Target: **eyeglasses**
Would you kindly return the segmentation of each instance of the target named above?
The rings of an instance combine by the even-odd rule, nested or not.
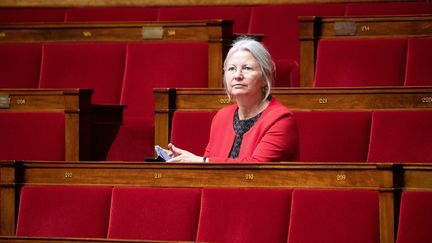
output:
[[[234,66],[230,66],[226,68],[225,67],[225,72],[230,74],[232,75],[237,73],[237,71],[241,71],[239,72],[243,74],[248,74],[256,70],[255,69],[255,68],[249,65],[244,65],[240,67],[235,66],[233,65]]]

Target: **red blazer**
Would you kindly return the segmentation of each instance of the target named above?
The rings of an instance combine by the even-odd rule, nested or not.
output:
[[[213,119],[211,127],[209,141],[204,156],[208,158],[210,162],[267,162],[298,161],[298,133],[296,124],[291,111],[276,99],[272,97],[271,101],[261,116],[250,130],[244,134],[238,158],[228,158],[230,151],[235,139],[235,132],[233,127],[234,115],[237,105],[231,105],[220,110]]]

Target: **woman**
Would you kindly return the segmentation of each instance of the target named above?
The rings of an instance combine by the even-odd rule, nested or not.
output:
[[[220,110],[213,119],[211,127],[209,141],[204,156],[199,156],[177,147],[172,144],[168,145],[168,153],[172,158],[166,162],[263,162],[292,161],[298,159],[298,137],[296,124],[291,112],[275,98],[270,95],[275,67],[271,57],[266,48],[259,42],[249,38],[240,38],[233,45],[228,53],[224,63],[224,85],[228,97],[235,100],[236,104],[231,105]]]

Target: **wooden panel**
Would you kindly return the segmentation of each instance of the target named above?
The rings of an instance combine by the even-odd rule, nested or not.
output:
[[[300,82],[302,87],[312,87],[314,75],[316,51],[319,40],[327,38],[378,38],[376,37],[401,38],[432,36],[432,15],[421,15],[407,16],[389,16],[367,17],[299,17],[300,37],[300,61],[301,65],[300,76]]]
[[[403,188],[406,190],[432,191],[432,164],[403,164]]]

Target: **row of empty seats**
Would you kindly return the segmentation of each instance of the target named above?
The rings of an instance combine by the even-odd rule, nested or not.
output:
[[[310,162],[391,162],[432,162],[432,152],[429,139],[432,134],[432,111],[426,110],[398,110],[394,111],[326,111],[304,112],[294,112],[294,117],[297,123],[299,135],[299,161]],[[215,112],[174,112],[171,131],[171,142],[181,148],[187,148],[197,154],[203,154],[208,139],[210,124]]]
[[[210,242],[286,242],[358,242],[379,242],[378,191],[350,190],[277,189],[231,188],[184,188],[76,187],[27,186],[22,189],[16,236],[109,238],[124,239],[171,240]]]
[[[205,87],[207,78],[207,51],[205,43],[161,43],[131,44],[108,43],[100,44],[90,43],[82,44],[71,43],[67,44],[0,44],[2,80],[0,88],[91,88],[95,89],[94,103],[110,103],[117,104],[121,102],[122,90],[127,93],[127,86],[122,88],[133,75],[142,74],[135,70],[137,66],[144,70],[141,82],[147,83],[152,87]],[[429,74],[429,61],[432,57],[432,38],[411,38],[407,39],[325,39],[320,41],[318,46],[315,81],[314,86],[320,87],[367,86],[418,86],[431,85],[432,81]],[[156,56],[162,56],[168,60],[182,59],[182,62],[169,62],[161,60]],[[189,66],[197,67],[196,72],[190,73],[187,68]],[[182,75],[187,75],[185,80],[179,80]],[[176,70],[172,74],[167,70]]]
[[[380,242],[379,229],[379,208],[378,191],[370,190],[278,189],[240,188],[168,188],[69,186],[26,186],[22,188],[16,236],[133,239],[214,242]],[[413,191],[404,191],[402,195],[399,220],[399,229],[397,233],[397,243],[414,242],[431,242],[428,223],[432,211],[429,206],[432,201],[431,192]]]
[[[324,39],[319,41],[317,55],[314,87],[321,87],[368,86],[421,86],[432,85],[432,75],[430,75],[430,63],[429,61],[432,57],[432,38],[389,39],[375,39],[360,38],[356,39]]]
[[[94,43],[6,44],[0,45],[0,66],[2,77],[1,87],[66,88],[90,88],[95,90],[91,101],[96,104],[121,104],[126,106],[123,116],[123,125],[108,155],[108,160],[132,160],[141,161],[147,156],[153,156],[153,136],[154,132],[153,101],[152,88],[157,87],[208,87],[208,46],[206,42],[147,42],[145,43],[106,43],[100,44]],[[171,60],[183,60],[174,62]]]
[[[1,175],[0,179],[1,211],[0,217],[1,221],[0,234],[7,236],[15,235],[18,214],[19,196],[22,187],[64,187],[71,188],[85,186],[109,188],[149,188],[156,189],[177,188],[228,189],[232,190],[257,189],[315,189],[330,191],[336,190],[365,191],[373,191],[379,195],[379,228],[380,242],[393,242],[397,227],[397,220],[400,190],[427,190],[432,186],[430,180],[430,164],[355,163],[342,163],[338,162],[328,163],[294,163],[290,162],[280,163],[227,164],[201,163],[168,163],[107,162],[99,161],[91,162],[57,161],[50,162],[42,161],[1,161],[0,165]],[[39,200],[46,203],[57,200],[63,194],[59,193],[54,196]],[[63,200],[77,201],[71,197]],[[126,209],[137,211],[134,207]],[[94,200],[89,197],[89,202]],[[78,207],[83,206],[78,202]],[[134,202],[133,198],[128,201]],[[112,200],[111,207],[114,205]]]
[[[74,8],[0,8],[0,23],[23,22],[77,22],[100,21],[158,21],[220,19],[227,19],[234,20],[234,30],[237,33],[258,34],[266,36],[263,41],[268,47],[280,70],[277,86],[299,86],[298,71],[289,72],[285,70],[297,70],[300,57],[299,30],[297,16],[349,16],[405,14],[432,14],[432,4],[425,2],[382,2],[380,3],[347,3],[283,4],[264,5],[214,6],[154,7],[96,7]]]
[[[301,58],[300,73],[300,86],[310,87],[347,86],[401,86],[430,85],[431,81],[427,74],[427,61],[431,56],[430,50],[432,30],[431,26],[432,15],[394,15],[390,16],[335,17],[313,16],[299,17]]]

